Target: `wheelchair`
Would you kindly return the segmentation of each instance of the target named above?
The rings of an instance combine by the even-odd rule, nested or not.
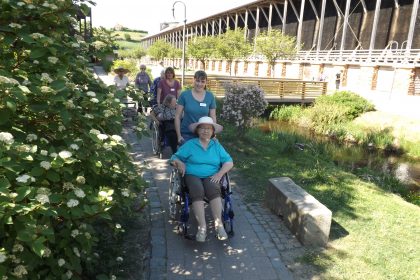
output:
[[[188,223],[190,211],[190,206],[192,202],[189,195],[188,189],[186,185],[185,180],[176,168],[172,168],[170,178],[170,182],[168,198],[169,206],[169,218],[178,222],[176,230],[177,229],[178,234],[183,235],[185,239],[195,240],[194,236],[188,233]],[[229,237],[234,236],[233,224],[234,214],[232,203],[232,193],[228,174],[225,174],[222,178],[220,183],[221,191],[221,195],[223,207],[222,212],[222,220],[225,230]],[[204,201],[207,203],[209,202],[205,197]]]
[[[122,109],[122,114],[124,118],[124,121],[128,121],[130,118],[132,121],[136,121],[138,118],[138,106],[137,102],[134,102],[131,98],[127,97],[123,99],[122,98],[122,103],[124,106]]]
[[[168,132],[163,133],[163,136],[161,135],[162,131],[161,132],[160,124],[155,121],[151,120],[150,128],[152,131],[152,149],[154,154],[159,156],[161,160],[163,155],[163,151],[167,146],[171,146],[170,138],[169,140],[167,134],[171,132],[175,134],[175,130]],[[170,120],[166,121],[163,121],[161,125],[163,126],[161,130],[165,130],[165,126],[167,126],[169,121]]]
[[[160,132],[159,123],[156,122],[152,120],[150,121],[152,122],[150,127],[152,131],[152,148],[154,155],[158,155],[161,160],[162,157],[162,152],[163,148],[161,144],[161,140]]]

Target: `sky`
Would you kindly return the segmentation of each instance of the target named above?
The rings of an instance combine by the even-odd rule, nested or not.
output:
[[[131,29],[148,31],[150,35],[158,33],[160,29],[160,23],[165,22],[172,22],[176,21],[183,22],[184,18],[184,6],[180,3],[175,4],[175,20],[172,14],[172,9],[174,0],[96,0],[96,6],[92,7],[92,23],[94,27],[102,26],[107,28],[111,28],[118,24]],[[240,6],[244,5],[248,3],[255,2],[255,0],[183,0],[186,6],[186,12],[187,24],[194,21]]]

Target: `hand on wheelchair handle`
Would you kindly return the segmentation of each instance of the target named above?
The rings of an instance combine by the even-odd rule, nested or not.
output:
[[[185,164],[183,162],[176,160],[178,161],[173,161],[173,165],[181,174],[183,177],[185,174]]]

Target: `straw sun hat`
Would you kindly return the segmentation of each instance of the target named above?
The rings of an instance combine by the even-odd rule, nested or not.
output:
[[[198,122],[190,124],[189,127],[189,128],[191,132],[195,132],[196,129],[199,125],[204,124],[210,124],[213,126],[214,130],[215,133],[219,133],[223,130],[223,126],[220,125],[214,122],[212,118],[207,116],[206,116],[199,118]]]
[[[116,68],[115,67],[114,72],[117,74],[122,71],[125,75],[127,73],[130,72],[129,70],[124,68],[125,67],[120,66]]]

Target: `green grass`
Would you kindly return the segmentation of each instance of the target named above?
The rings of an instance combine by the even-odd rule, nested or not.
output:
[[[139,42],[133,41],[117,40],[116,43],[120,49],[132,49],[136,48],[140,46]]]
[[[352,173],[344,167],[336,167],[321,144],[307,142],[304,151],[294,148],[294,143],[304,141],[299,136],[286,134],[265,134],[257,130],[250,130],[244,137],[239,140],[232,128],[226,125],[220,139],[234,159],[235,166],[245,184],[240,184],[245,194],[246,201],[257,201],[263,198],[268,179],[274,177],[287,176],[315,197],[332,211],[334,221],[332,226],[329,247],[321,252],[315,251],[301,259],[319,268],[322,279],[415,279],[420,273],[418,262],[420,258],[420,233],[419,228],[420,214],[419,207],[406,201],[392,192],[398,182],[389,178],[380,178],[371,170],[359,170],[357,174]]]
[[[148,34],[138,32],[122,31],[115,31],[111,34],[117,36],[117,40],[125,40],[124,34],[126,34],[130,35],[132,41],[139,41]]]

